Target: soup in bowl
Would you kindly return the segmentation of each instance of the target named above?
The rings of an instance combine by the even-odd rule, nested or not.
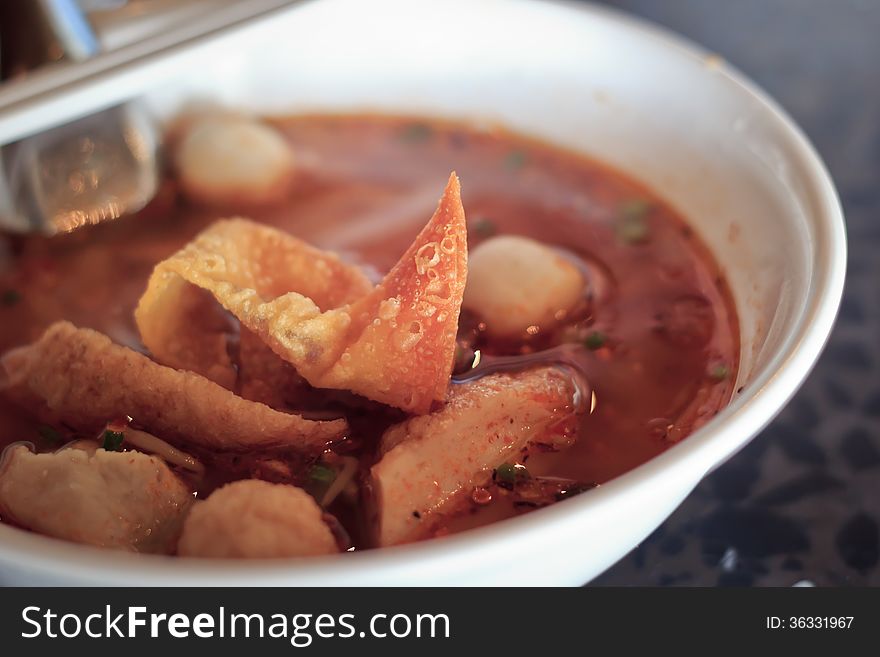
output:
[[[158,197],[138,215],[48,238],[9,237],[2,283],[2,421],[5,448],[0,469],[0,511],[9,555],[43,535],[91,548],[43,541],[38,574],[62,552],[89,564],[97,547],[116,552],[81,576],[107,582],[136,581],[145,573],[206,583],[223,571],[223,582],[333,583],[497,582],[514,572],[525,582],[577,582],[589,578],[659,522],[701,477],[766,423],[805,374],[827,334],[839,296],[843,244],[839,211],[823,169],[801,137],[777,111],[727,72],[620,18],[550,5],[489,3],[470,15],[475,25],[504,13],[524,30],[531,18],[556,28],[563,41],[593,34],[613,54],[621,34],[644,51],[621,59],[619,86],[605,77],[611,66],[591,58],[583,71],[557,53],[531,75],[520,59],[474,67],[453,81],[431,56],[431,42],[408,39],[425,79],[352,35],[345,48],[367,54],[342,75],[332,62],[293,68],[291,114],[265,114],[286,102],[262,80],[280,67],[240,44],[273,36],[277,22],[236,32],[209,71],[229,73],[224,58],[250,67],[223,108],[186,109],[212,80],[186,77],[146,97],[167,120],[169,168]],[[636,93],[633,78],[647,61],[668,71],[668,81],[703,90],[716,114],[686,131],[678,102],[655,85]],[[305,36],[344,3],[321,3],[284,14],[280,22],[303,37],[286,46],[298,57],[319,45]],[[550,111],[543,102],[513,106],[501,97],[525,86],[547,99],[548,70],[581,100]],[[540,569],[514,564],[557,546],[564,559]],[[385,88],[346,88],[342,77],[369,74]],[[650,107],[652,121],[632,129],[631,107]],[[392,26],[427,19],[425,12],[401,10]],[[587,129],[573,107],[604,123]],[[491,34],[510,54],[516,40]],[[647,151],[659,162],[633,167]],[[721,148],[724,162],[705,158]]]

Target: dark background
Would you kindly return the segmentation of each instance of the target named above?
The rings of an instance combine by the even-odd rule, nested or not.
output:
[[[741,452],[709,476],[659,529],[594,583],[608,585],[880,585],[878,521],[880,517],[880,247],[880,0],[606,0],[605,4],[654,20],[719,54],[774,96],[807,133],[831,171],[845,210],[849,243],[849,262],[843,304],[830,343],[811,377],[776,421]]]

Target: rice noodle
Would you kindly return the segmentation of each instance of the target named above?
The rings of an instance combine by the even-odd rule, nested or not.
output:
[[[126,427],[123,431],[125,441],[135,447],[158,456],[168,463],[190,471],[203,476],[205,469],[201,462],[192,456],[174,447],[165,441],[152,434],[139,430]]]
[[[320,501],[320,505],[326,509],[353,479],[358,469],[358,460],[353,457],[342,457],[343,466],[342,467]]]

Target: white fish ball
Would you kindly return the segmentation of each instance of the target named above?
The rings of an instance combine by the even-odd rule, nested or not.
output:
[[[536,326],[543,330],[554,327],[583,298],[586,281],[577,267],[559,252],[534,240],[519,236],[505,235],[492,238],[480,244],[469,254],[468,279],[463,302],[464,307],[476,313],[486,323],[489,334],[501,338],[513,338],[525,335],[529,327]]]
[[[289,145],[278,131],[256,120],[239,116],[214,116],[196,120],[191,124],[180,142],[176,156],[176,163],[183,190],[193,200],[213,204],[229,203],[242,204],[268,204],[282,199],[288,190],[294,174],[294,156]]]

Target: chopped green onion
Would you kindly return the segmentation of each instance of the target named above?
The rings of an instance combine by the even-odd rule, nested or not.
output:
[[[429,125],[422,123],[413,123],[404,127],[400,133],[400,139],[405,142],[414,143],[424,142],[431,137],[433,133],[432,129]]]
[[[340,473],[335,469],[322,463],[315,463],[309,467],[306,473],[306,480],[304,487],[315,499],[322,507],[327,505],[333,498],[327,499],[332,490],[337,487],[337,479]],[[336,493],[341,492],[342,488],[339,488]],[[334,493],[332,497],[337,497]]]
[[[587,335],[584,343],[587,348],[591,350],[595,350],[599,349],[605,345],[607,339],[604,333],[598,331],[594,331]]]
[[[497,228],[491,220],[487,218],[478,218],[473,225],[473,229],[478,236],[486,238],[490,237],[496,234]]]
[[[335,470],[323,464],[314,464],[308,471],[309,480],[314,484],[324,486],[329,486],[335,479],[337,474]]]
[[[494,481],[501,486],[512,487],[519,482],[530,478],[530,474],[524,465],[505,463],[495,469],[493,476]]]
[[[641,199],[631,199],[620,206],[617,221],[617,232],[620,239],[627,244],[637,244],[645,241],[649,235],[649,228],[647,219],[652,207],[649,202]]]
[[[504,167],[509,170],[517,170],[523,167],[528,161],[528,155],[525,151],[519,150],[512,150],[504,157]]]
[[[618,226],[618,234],[621,240],[628,244],[637,244],[642,243],[648,239],[648,229],[647,222],[643,219],[624,219]]]
[[[38,433],[43,440],[51,444],[59,444],[63,442],[63,439],[60,433],[52,427],[47,425],[42,425],[37,428]]]
[[[709,377],[713,380],[719,382],[724,380],[728,377],[729,373],[728,367],[725,364],[721,363],[712,367],[709,371]]]
[[[496,482],[501,483],[514,484],[516,480],[516,472],[514,464],[504,463],[496,468],[494,474],[494,478]]]
[[[0,303],[4,306],[9,307],[15,305],[21,301],[22,297],[21,293],[16,290],[12,289],[7,289],[0,296]]]
[[[621,214],[625,217],[629,218],[636,217],[645,217],[650,211],[652,207],[651,203],[643,199],[632,199],[623,203],[620,208]]]
[[[114,431],[109,429],[104,431],[103,435],[102,448],[107,451],[121,451],[121,446],[124,439],[124,432],[118,431]]]

